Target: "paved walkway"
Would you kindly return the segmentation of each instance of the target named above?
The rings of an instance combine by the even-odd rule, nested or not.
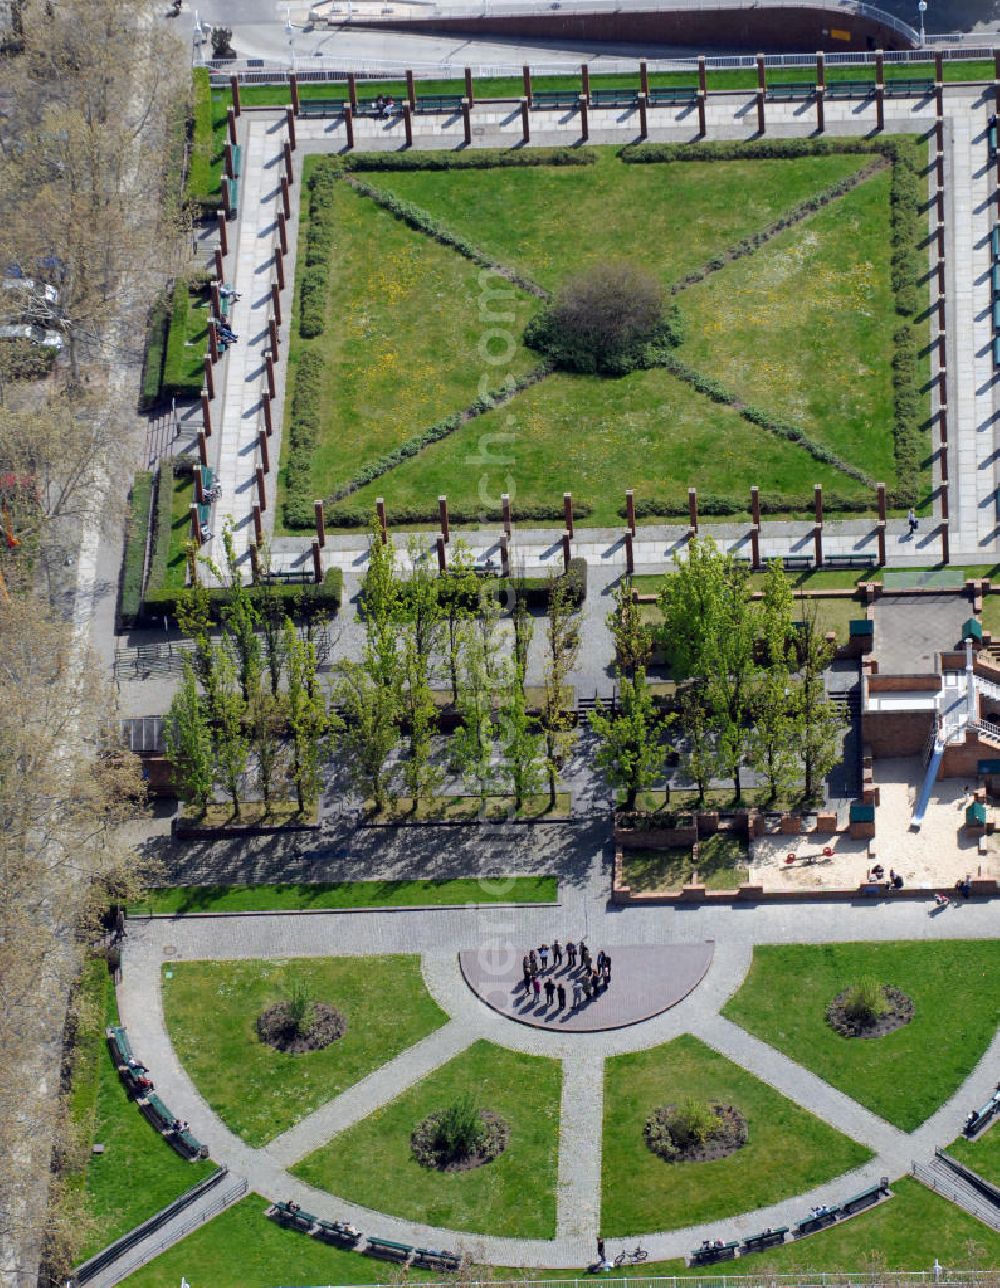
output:
[[[531,1267],[583,1266],[592,1259],[599,1223],[603,1061],[611,1055],[650,1048],[688,1031],[838,1130],[876,1151],[871,1161],[854,1172],[760,1210],[682,1230],[642,1233],[641,1240],[655,1260],[681,1256],[708,1236],[746,1234],[765,1225],[791,1224],[814,1204],[837,1203],[883,1174],[896,1179],[959,1134],[969,1105],[982,1102],[995,1085],[1000,1054],[1000,1034],[958,1092],[914,1133],[907,1135],[718,1013],[745,977],[755,943],[909,939],[992,938],[997,933],[993,905],[974,901],[939,917],[928,916],[929,903],[909,902],[873,908],[818,904],[808,907],[616,909],[607,903],[607,872],[596,854],[587,879],[570,888],[558,912],[540,907],[458,909],[191,918],[131,923],[118,1002],[136,1051],[155,1071],[158,1090],[174,1112],[187,1119],[216,1158],[268,1200],[293,1198],[318,1216],[351,1220],[364,1230],[412,1244],[464,1247],[485,1263]],[[426,987],[451,1018],[442,1028],[318,1110],[260,1150],[247,1147],[211,1111],[178,1061],[164,1027],[160,973],[166,960],[322,957],[332,952],[349,955],[398,952],[421,953]],[[369,1210],[306,1185],[284,1169],[387,1102],[478,1039],[564,1061],[557,1231],[552,1241],[461,1234]],[[716,952],[702,982],[671,1010],[629,1028],[593,1033],[543,1031],[510,1021],[484,1004],[464,983],[457,954],[471,945],[505,945],[519,957],[524,945],[550,938],[555,930],[616,953],[625,945],[695,944],[715,940]]]

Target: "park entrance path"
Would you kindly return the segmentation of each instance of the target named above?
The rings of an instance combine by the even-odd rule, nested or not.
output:
[[[756,943],[832,942],[995,938],[995,909],[989,902],[965,904],[951,916],[930,918],[925,904],[915,901],[872,908],[830,903],[800,907],[619,909],[609,905],[596,858],[592,877],[567,907],[509,907],[174,918],[130,921],[118,1005],[135,1049],[154,1071],[158,1091],[174,1112],[188,1120],[215,1158],[267,1200],[293,1199],[321,1218],[350,1220],[364,1231],[413,1245],[461,1247],[483,1263],[537,1268],[583,1266],[593,1261],[600,1219],[604,1060],[610,1056],[652,1047],[688,1031],[844,1134],[873,1148],[874,1157],[861,1168],[761,1210],[688,1228],[640,1235],[652,1260],[684,1256],[706,1237],[747,1235],[767,1225],[790,1224],[815,1204],[835,1204],[884,1175],[896,1179],[959,1134],[969,1106],[984,1101],[996,1082],[1000,1034],[955,1095],[911,1135],[901,1132],[781,1053],[719,1016],[719,1010],[743,980]],[[230,1131],[206,1104],[173,1051],[162,1014],[161,972],[173,960],[274,958],[396,952],[421,953],[425,985],[451,1019],[442,1027],[260,1149],[252,1149]],[[552,1240],[506,1238],[438,1228],[373,1211],[303,1183],[286,1168],[384,1104],[479,1039],[564,1062],[556,1234]],[[628,1028],[592,1033],[552,1032],[509,1021],[478,999],[463,980],[457,954],[477,943],[504,944],[519,958],[525,946],[551,940],[568,916],[566,938],[585,933],[593,952],[604,946],[613,958],[627,945],[703,944],[715,940],[713,960],[701,983],[672,1009]]]

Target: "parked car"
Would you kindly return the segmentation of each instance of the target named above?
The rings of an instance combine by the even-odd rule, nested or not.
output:
[[[62,336],[58,331],[35,324],[24,323],[0,326],[0,340],[11,341],[26,341],[30,343],[58,351],[64,347],[64,341]]]
[[[56,287],[48,283],[38,282],[31,278],[20,276],[7,275],[3,277],[0,287],[3,289],[5,302],[9,300],[16,300],[19,307],[24,302],[37,302],[53,309],[57,307],[59,302],[59,292]]]

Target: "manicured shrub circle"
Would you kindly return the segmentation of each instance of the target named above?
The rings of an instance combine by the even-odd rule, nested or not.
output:
[[[748,1142],[747,1120],[736,1106],[719,1102],[701,1103],[689,1102],[684,1105],[670,1104],[658,1107],[649,1115],[644,1128],[644,1136],[648,1149],[666,1162],[698,1162],[718,1160],[735,1152]]]
[[[317,1001],[311,1004],[311,1015],[308,1025],[301,1029],[294,1020],[290,1001],[282,1001],[270,1007],[259,1015],[256,1024],[258,1036],[261,1041],[286,1054],[299,1054],[323,1049],[343,1036],[347,1027],[345,1018],[337,1009],[326,1003]]]
[[[906,994],[891,985],[884,984],[880,987],[883,1010],[857,1007],[858,986],[854,985],[842,991],[829,1004],[826,1011],[826,1020],[836,1032],[847,1038],[877,1038],[882,1037],[908,1024],[914,1016],[914,1003]]]
[[[411,1149],[415,1160],[427,1169],[445,1172],[471,1170],[491,1162],[506,1150],[509,1138],[509,1125],[503,1117],[490,1110],[476,1110],[479,1125],[475,1140],[468,1149],[460,1145],[450,1145],[442,1133],[442,1124],[449,1111],[445,1110],[430,1115],[421,1122],[411,1135]]]

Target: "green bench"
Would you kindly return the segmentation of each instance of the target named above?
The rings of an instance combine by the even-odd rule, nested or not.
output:
[[[563,108],[574,109],[578,107],[581,95],[580,91],[569,92],[565,91],[541,91],[532,93],[530,107],[539,109],[552,110]]]
[[[818,1231],[836,1222],[842,1209],[838,1206],[833,1207],[825,1206],[793,1225],[793,1237],[798,1238]]]
[[[874,96],[875,90],[875,84],[871,81],[830,81],[825,88],[826,96],[832,99],[859,98],[866,98]]]
[[[241,173],[242,151],[241,145],[237,144],[233,144],[231,148],[233,177],[238,179]]]
[[[155,1128],[163,1133],[171,1131],[175,1117],[155,1093],[151,1093],[137,1101],[141,1113]]]
[[[860,1192],[844,1202],[841,1206],[841,1214],[847,1216],[852,1215],[878,1202],[889,1194],[889,1186],[888,1177],[882,1177],[878,1183]]]
[[[591,107],[612,108],[633,108],[637,106],[639,96],[637,91],[620,89],[591,90],[590,99]]]
[[[994,296],[1000,296],[1000,264],[994,264],[991,269],[992,281],[992,291]]]
[[[446,1250],[438,1250],[419,1248],[414,1249],[414,1263],[418,1262],[430,1269],[438,1269],[448,1272],[454,1272],[459,1270],[461,1266],[461,1257],[456,1253]]]
[[[268,1210],[267,1215],[281,1223],[306,1232],[311,1232],[318,1222],[316,1217],[298,1207],[293,1208],[288,1201],[276,1203]]]
[[[400,101],[394,99],[391,109],[385,102],[380,106],[375,98],[357,99],[357,105],[354,115],[359,116],[373,117],[379,119],[388,119],[392,113],[397,113],[402,110]]]
[[[178,1153],[189,1161],[193,1161],[207,1157],[208,1152],[206,1147],[188,1130],[176,1132],[171,1132],[168,1137],[168,1141]]]
[[[788,1226],[765,1230],[756,1235],[745,1238],[742,1242],[741,1253],[755,1252],[785,1243]]]
[[[689,1265],[707,1265],[722,1261],[735,1259],[739,1243],[738,1239],[727,1243],[714,1243],[708,1242],[690,1253]]]
[[[1000,335],[994,337],[993,344],[993,362],[994,368],[1000,368]]]
[[[348,99],[301,99],[299,113],[303,117],[324,117],[342,114],[348,104]]]
[[[113,1059],[118,1067],[127,1066],[131,1060],[135,1059],[126,1030],[123,1026],[111,1026],[106,1031],[106,1038]]]
[[[443,113],[447,112],[456,113],[461,111],[463,99],[462,95],[428,95],[416,97],[414,112],[421,113]]]
[[[222,180],[224,187],[224,195],[228,207],[235,214],[237,211],[237,194],[238,188],[237,181],[224,176]]]
[[[992,309],[993,327],[994,331],[1000,333],[1000,298],[994,298]]]
[[[689,103],[697,101],[700,92],[697,87],[666,87],[650,88],[649,101],[651,106],[671,105],[685,103]]]
[[[767,86],[766,97],[768,101],[808,101],[816,94],[816,83],[800,82],[791,82],[787,83],[777,83],[772,86]]]
[[[889,80],[884,83],[884,92],[887,97],[906,97],[911,96],[923,98],[929,97],[934,92],[934,81],[929,79],[898,78]]]
[[[315,1237],[327,1242],[332,1242],[342,1246],[355,1247],[362,1237],[361,1232],[348,1224],[338,1221],[329,1221],[318,1218],[314,1232]]]
[[[364,1252],[374,1255],[385,1256],[408,1262],[415,1251],[412,1246],[386,1239],[368,1236]]]
[[[991,247],[993,263],[1000,264],[1000,224],[995,224],[992,229],[991,234]]]
[[[997,117],[994,115],[990,117],[988,128],[988,146],[989,156],[991,160],[996,157],[998,145],[998,132]]]
[[[263,580],[270,583],[305,584],[313,582],[314,578],[311,570],[297,569],[290,569],[286,570],[272,570],[265,574]]]
[[[963,1129],[963,1133],[966,1137],[971,1138],[990,1122],[993,1117],[1000,1109],[1000,1091],[997,1091],[986,1104],[979,1109],[968,1114]]]
[[[812,557],[806,556],[782,556],[781,561],[783,568],[787,571],[811,571],[814,567]]]
[[[831,554],[826,557],[824,563],[827,568],[836,569],[872,569],[877,567],[877,557],[873,554]]]

